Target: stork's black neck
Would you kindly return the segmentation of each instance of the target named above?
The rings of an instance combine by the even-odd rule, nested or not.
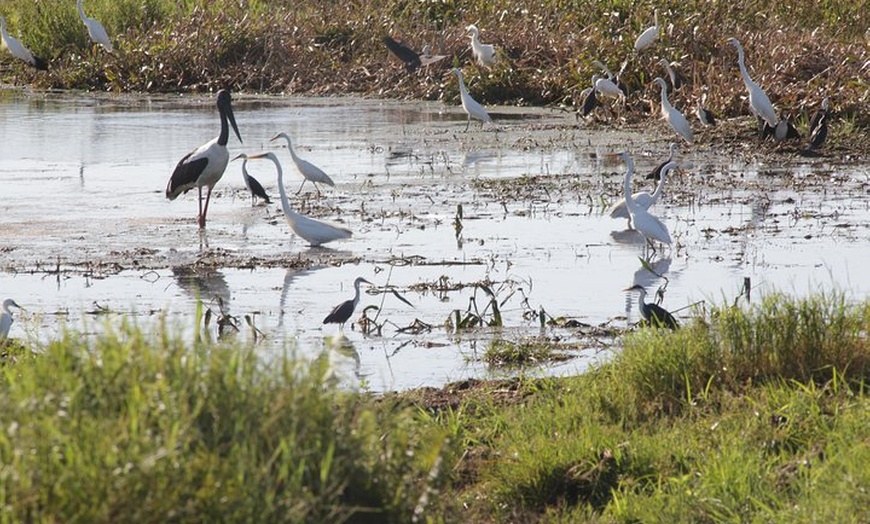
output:
[[[218,144],[222,146],[226,146],[228,142],[229,132],[228,118],[226,113],[226,109],[222,106],[219,108],[221,128],[220,133],[218,139]]]

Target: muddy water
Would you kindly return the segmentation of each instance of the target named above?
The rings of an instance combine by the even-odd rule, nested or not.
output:
[[[218,118],[212,99],[179,97],[146,98],[0,93],[0,297],[13,297],[28,310],[18,315],[11,336],[46,341],[66,326],[92,333],[105,329],[105,318],[123,313],[150,329],[164,319],[190,338],[197,298],[219,318],[221,311],[240,328],[235,338],[255,345],[265,356],[287,350],[310,356],[327,352],[348,385],[363,382],[373,390],[399,389],[504,373],[479,361],[492,339],[544,337],[561,343],[573,359],[541,367],[540,373],[574,373],[611,354],[613,339],[578,328],[539,327],[539,313],[622,329],[638,319],[636,303],[620,290],[639,282],[653,291],[667,282],[664,305],[672,311],[702,301],[734,300],[746,276],[753,284],[752,300],[776,290],[799,294],[836,289],[861,299],[870,289],[866,266],[870,217],[867,166],[842,163],[835,156],[806,160],[781,147],[760,155],[758,144],[733,141],[734,133],[705,137],[680,153],[681,169],[654,212],[669,226],[675,247],[652,256],[652,264],[665,280],[641,267],[642,240],[604,212],[620,192],[622,167],[610,162],[606,152],[629,149],[643,174],[664,158],[670,136],[659,126],[636,132],[578,128],[573,116],[553,110],[496,108],[496,125],[467,132],[460,108],[436,103],[405,103],[350,99],[236,98],[234,106],[244,144],[231,137],[230,154],[274,150],[282,160],[293,206],[304,212],[343,224],[354,231],[354,238],[314,250],[292,234],[275,205],[252,207],[237,163],[232,163],[214,193],[206,234],[198,233],[193,192],[169,203],[162,192],[179,158],[218,133]],[[320,324],[334,305],[353,296],[352,280],[362,275],[379,287],[363,295],[358,312],[368,305],[381,328],[379,336],[345,326],[346,341],[335,337],[339,327]],[[294,137],[298,153],[327,171],[338,184],[318,195],[308,183],[296,197],[300,181],[285,149],[268,141],[280,130]],[[489,294],[473,284],[486,281],[498,300],[505,327],[454,331],[444,324],[457,311],[475,310],[490,320]],[[277,200],[275,170],[270,162],[248,162],[249,170]],[[390,287],[413,304],[413,309],[383,290]],[[263,333],[256,341],[245,316]],[[217,337],[214,319],[206,333]]]

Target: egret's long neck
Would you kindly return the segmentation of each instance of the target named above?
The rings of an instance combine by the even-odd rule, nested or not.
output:
[[[748,85],[753,83],[745,65],[745,56],[742,47],[738,46],[737,48],[738,54],[738,65],[740,69],[742,77],[743,77],[744,83]]]
[[[463,79],[461,74],[457,75],[459,85],[460,93],[464,95],[467,95],[467,90]]]
[[[228,118],[226,112],[223,108],[219,108],[221,128],[220,133],[218,139],[218,144],[222,146],[226,146],[228,142],[229,133]]]
[[[667,94],[667,87],[663,84],[661,86],[661,103],[663,110],[668,111],[672,107],[669,101]]]
[[[632,197],[631,186],[631,180],[633,172],[633,160],[629,157],[625,158],[626,168],[626,173],[624,177],[624,196],[626,204],[629,209],[633,209],[635,205],[635,202]]]
[[[299,159],[293,147],[289,138],[286,139],[286,140],[289,153],[290,153],[291,157],[294,161],[298,161]]]
[[[657,201],[661,194],[662,193],[666,178],[666,171],[662,170],[657,186],[652,195],[653,201]]]
[[[289,200],[284,186],[283,171],[281,164],[277,160],[270,158],[276,166],[278,179],[278,187],[283,211],[288,220],[294,220],[298,215],[290,206]]]
[[[82,4],[83,0],[77,0],[77,8],[79,15],[82,20],[86,20],[86,16],[83,10],[83,8]]]

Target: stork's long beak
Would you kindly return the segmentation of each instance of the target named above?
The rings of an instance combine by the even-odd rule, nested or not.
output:
[[[231,106],[228,106],[227,111],[227,116],[230,123],[237,137],[241,143],[243,143],[235,120],[233,111]]]

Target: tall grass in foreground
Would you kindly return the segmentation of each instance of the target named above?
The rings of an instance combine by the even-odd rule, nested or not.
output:
[[[438,467],[449,453],[443,429],[417,424],[413,411],[378,409],[363,395],[341,392],[329,383],[326,359],[308,363],[280,357],[264,364],[248,349],[221,345],[189,348],[165,330],[152,337],[126,322],[94,340],[70,332],[37,355],[0,369],[0,521],[13,522],[406,522],[431,514],[436,506],[429,493],[440,488],[449,474]]]

